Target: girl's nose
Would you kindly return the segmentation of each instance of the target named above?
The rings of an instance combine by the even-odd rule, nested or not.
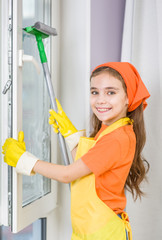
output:
[[[97,103],[102,104],[106,103],[106,98],[104,94],[99,94],[97,99]]]

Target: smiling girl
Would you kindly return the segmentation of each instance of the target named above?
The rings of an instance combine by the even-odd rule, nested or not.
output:
[[[64,137],[71,151],[74,161],[71,165],[65,166],[48,163],[40,160],[26,151],[22,132],[20,133],[18,141],[11,139],[7,139],[3,147],[4,161],[10,165],[16,167],[17,172],[30,175],[31,174],[38,173],[55,180],[66,183],[71,182],[71,215],[73,232],[71,240],[121,240],[132,239],[131,229],[127,215],[125,211],[126,203],[125,189],[129,190],[135,199],[142,196],[142,192],[139,185],[145,179],[149,164],[142,158],[141,153],[145,143],[145,131],[143,117],[143,111],[146,106],[145,100],[150,96],[137,71],[134,66],[129,63],[119,62],[103,64],[95,68],[91,75],[90,94],[90,103],[93,114],[92,121],[93,131],[90,138],[79,136],[83,135],[83,131],[77,131],[64,112],[60,104],[57,99],[58,113],[51,109],[50,125],[52,124],[55,132],[60,131]]]
[[[127,94],[123,87],[123,83],[115,77],[108,72],[111,72],[107,70],[103,70],[100,74],[95,76],[95,73],[91,79],[91,87],[90,104],[93,112],[96,116],[102,123],[106,125],[110,125],[114,122],[126,116],[128,105],[128,99]]]

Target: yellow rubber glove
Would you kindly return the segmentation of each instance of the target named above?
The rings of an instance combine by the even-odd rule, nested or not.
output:
[[[55,132],[57,133],[60,131],[61,134],[63,135],[70,150],[71,151],[76,147],[79,141],[80,137],[85,136],[86,134],[85,130],[78,131],[74,126],[66,115],[61,106],[61,105],[57,99],[56,100],[56,101],[58,109],[58,113],[51,109],[49,112],[51,115],[49,118],[49,124],[51,124],[52,125]]]
[[[24,140],[24,134],[21,130],[18,135],[18,140],[12,139],[14,138],[9,138],[7,139],[2,147],[3,151],[2,152],[4,155],[4,161],[9,165],[16,168],[17,173],[19,173],[30,176],[36,174],[32,171],[35,164],[38,160],[38,158],[30,153],[26,151],[26,148]]]
[[[49,124],[52,125],[55,132],[58,133],[59,130],[60,132],[65,138],[79,131],[74,127],[74,126],[66,115],[61,106],[61,105],[57,99],[56,100],[56,101],[58,109],[58,113],[56,113],[53,109],[49,110],[49,112],[51,115],[49,118]]]
[[[26,150],[26,148],[24,140],[24,134],[21,130],[18,135],[18,140],[12,139],[14,138],[9,138],[7,139],[2,147],[3,151],[2,152],[4,155],[4,161],[9,165],[13,167],[16,167],[18,161],[21,156]]]

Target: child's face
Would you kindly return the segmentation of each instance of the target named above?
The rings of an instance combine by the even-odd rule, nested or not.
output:
[[[90,104],[93,112],[102,123],[106,125],[109,125],[121,118],[126,116],[128,105],[128,100],[126,92],[125,92],[121,81],[112,76],[107,73],[102,73],[97,76],[91,78],[91,86],[90,91],[91,89],[90,100]]]

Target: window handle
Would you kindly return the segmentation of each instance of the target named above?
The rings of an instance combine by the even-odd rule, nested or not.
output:
[[[34,65],[38,74],[40,74],[40,68],[39,64],[33,56],[29,55],[25,55],[23,50],[21,50],[23,49],[19,50],[19,54],[18,65],[20,67],[22,67],[24,62],[32,62]]]
[[[9,79],[6,83],[3,89],[2,93],[5,94],[6,94],[12,84],[12,81]]]

